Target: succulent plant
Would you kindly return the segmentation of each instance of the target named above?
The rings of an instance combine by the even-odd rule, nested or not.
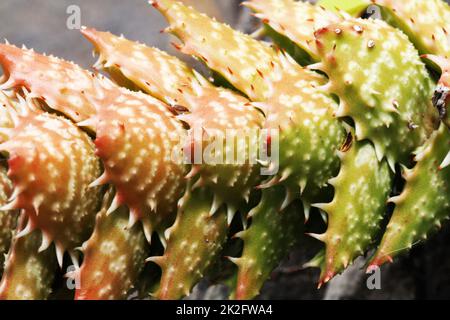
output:
[[[140,225],[136,224],[129,228],[129,212],[123,207],[108,215],[107,211],[110,207],[114,193],[110,189],[104,199],[102,208],[97,215],[95,228],[90,239],[83,244],[82,248],[84,259],[80,268],[69,274],[77,286],[74,299],[81,300],[97,300],[118,299],[126,296],[133,287],[144,267],[149,250],[147,241]]]
[[[166,17],[170,25],[166,30],[182,40],[175,48],[202,61],[211,70],[216,82],[202,75],[177,58],[155,48],[105,32],[83,27],[82,32],[100,56],[93,69],[104,69],[114,82],[69,62],[5,43],[0,45],[0,61],[5,71],[0,83],[0,147],[7,162],[0,165],[0,253],[8,252],[0,287],[0,299],[45,299],[50,295],[66,250],[76,268],[67,274],[76,284],[75,299],[125,299],[132,290],[143,291],[157,299],[178,299],[188,295],[201,279],[218,274],[233,274],[227,279],[233,299],[250,299],[256,297],[273,270],[306,233],[326,245],[308,265],[321,268],[319,287],[341,272],[358,257],[379,245],[369,262],[369,270],[384,263],[416,244],[449,217],[448,102],[447,18],[448,6],[440,1],[419,1],[402,4],[392,1],[321,1],[322,7],[290,0],[251,0],[245,4],[255,11],[275,45],[256,40],[175,0],[159,0],[150,3]],[[312,234],[306,224],[311,206],[318,208],[328,226],[324,234]],[[370,4],[380,5],[384,21],[356,18]],[[394,175],[402,172],[406,183],[400,194],[393,194]],[[437,89],[424,63],[443,73]],[[386,229],[382,229],[388,201],[396,205]],[[226,162],[227,151],[242,157],[245,161]],[[228,269],[221,262],[225,255],[236,267]],[[231,147],[219,137],[239,142]],[[239,248],[229,256],[230,246]],[[83,258],[80,265],[76,249]]]
[[[52,287],[57,271],[57,259],[54,246],[52,246],[40,252],[40,248],[42,240],[42,234],[38,229],[25,236],[19,238],[15,237],[12,241],[11,247],[5,262],[5,270],[0,285],[0,300],[40,300],[47,299],[52,291]],[[18,225],[19,230],[25,229],[27,222],[27,217],[22,215]]]
[[[167,242],[165,256],[149,258],[163,269],[160,287],[154,295],[160,299],[179,298],[188,294],[192,288],[201,278],[211,264],[219,257],[220,251],[227,238],[227,227],[231,222],[235,214],[249,198],[251,189],[259,183],[259,164],[249,162],[250,145],[258,145],[257,135],[263,124],[263,115],[244,98],[228,90],[217,88],[176,58],[162,52],[111,34],[90,29],[84,29],[83,33],[94,45],[100,56],[97,65],[106,69],[116,81],[138,87],[166,103],[176,113],[178,118],[189,126],[187,141],[184,146],[184,153],[193,161],[190,172],[186,177],[190,182],[187,192],[180,202],[177,219],[174,225],[165,232]],[[210,164],[204,157],[203,151],[209,143],[214,143],[214,139],[231,135],[237,140],[239,134],[243,134],[245,140],[236,147],[236,153],[242,155],[246,161],[241,164],[227,164],[220,160]],[[224,158],[220,148],[211,150],[211,156]],[[191,239],[188,244],[185,236],[189,234],[198,235],[198,240]],[[168,72],[172,75],[162,82],[158,79]],[[179,263],[187,263],[181,268]],[[196,159],[199,152],[202,158]],[[188,246],[192,246],[192,250],[187,250]],[[226,204],[225,211],[221,204]],[[180,259],[184,255],[188,256],[184,259]]]
[[[80,116],[78,125],[96,133],[95,145],[96,153],[102,161],[105,169],[104,174],[96,178],[92,177],[88,183],[90,187],[98,189],[101,184],[112,183],[117,191],[107,213],[112,213],[124,203],[130,209],[129,220],[130,228],[137,221],[145,221],[140,230],[150,239],[153,231],[158,232],[162,235],[164,231],[173,221],[178,200],[184,191],[185,181],[183,177],[186,173],[184,165],[171,161],[173,147],[178,144],[178,139],[184,132],[181,123],[174,118],[168,107],[146,95],[129,91],[78,67],[62,60],[19,49],[9,45],[3,45],[0,56],[10,77],[4,87],[15,87],[25,83],[25,87],[31,91],[31,95],[46,104],[50,102],[49,108],[65,114],[73,114],[71,100],[75,104]],[[50,90],[41,95],[42,80],[32,76],[24,80],[23,76],[27,71],[27,63],[33,65],[33,73],[45,72],[49,65],[61,71],[47,75],[46,85],[53,88],[73,80],[81,89],[68,96],[64,86],[58,90]],[[133,123],[136,127],[152,123],[155,127],[147,127],[143,130],[127,130],[128,123]],[[153,139],[154,133],[159,133],[158,145],[146,143],[145,139]],[[151,155],[155,159],[151,162],[143,161],[143,157]],[[127,258],[132,259],[131,251],[124,250]],[[96,259],[91,256],[96,268],[101,268],[100,264],[95,263]],[[122,122],[116,117],[126,116],[126,121]],[[136,121],[130,120],[134,114]],[[161,130],[161,126],[166,126],[166,130]],[[40,63],[34,66],[35,60]],[[135,147],[134,153],[129,150]],[[133,161],[129,161],[129,157],[133,157]],[[158,213],[150,213],[158,209]],[[33,59],[26,59],[29,55]],[[100,254],[99,260],[104,257]]]
[[[395,163],[410,165],[410,155],[415,149],[423,144],[434,129],[436,115],[431,106],[430,99],[433,83],[416,51],[403,34],[380,21],[372,20],[356,20],[341,13],[341,17],[322,7],[313,6],[306,3],[285,0],[280,2],[252,0],[246,4],[256,11],[258,16],[274,30],[289,38],[301,48],[315,53],[322,61],[310,67],[326,73],[331,78],[327,88],[340,98],[340,106],[337,115],[341,117],[350,117],[354,120],[357,140],[370,139],[374,144],[378,159],[386,157],[393,171]],[[389,69],[394,70],[395,76],[403,80],[388,82],[383,80],[382,74],[390,74]],[[294,28],[293,20],[302,25],[310,25],[309,31],[305,28]],[[330,17],[330,24],[324,27],[324,17]],[[349,51],[358,53],[350,58]],[[417,115],[415,119],[411,118],[412,113]],[[394,139],[405,139],[402,143]],[[338,199],[338,189],[336,189],[336,199]],[[365,236],[375,233],[365,232]],[[400,144],[406,149],[397,148]],[[380,149],[381,139],[384,145]],[[389,144],[394,148],[389,151]],[[404,89],[399,88],[405,83]]]
[[[77,259],[74,251],[91,233],[101,197],[100,188],[89,190],[89,183],[100,174],[100,163],[94,152],[94,147],[90,137],[68,120],[40,110],[29,93],[24,90],[24,96],[17,95],[17,102],[9,103],[5,106],[13,122],[13,128],[4,128],[3,132],[6,137],[0,148],[8,157],[8,177],[11,181],[13,189],[8,203],[3,206],[3,210],[20,210],[23,217],[18,229],[6,262],[6,270],[1,283],[2,294],[15,294],[24,289],[24,297],[33,298],[33,293],[37,294],[36,298],[40,298],[50,290],[43,287],[47,281],[43,280],[42,287],[34,292],[31,283],[51,274],[43,253],[53,244],[58,264],[62,268],[64,252],[68,251],[76,265]],[[29,271],[36,267],[36,272],[21,272],[22,267]],[[28,292],[27,282],[30,286]]]
[[[330,79],[327,89],[340,98],[340,105],[337,113],[337,117],[351,117],[354,121],[357,140],[369,139],[373,142],[379,159],[386,157],[392,169],[397,161],[408,165],[410,154],[414,149],[423,144],[435,127],[435,117],[430,100],[434,87],[432,81],[419,57],[418,53],[402,32],[390,27],[383,22],[371,19],[366,20],[349,18],[341,19],[321,7],[315,7],[307,3],[284,0],[280,2],[268,1],[249,1],[249,5],[258,11],[258,16],[285,36],[290,36],[295,44],[305,49],[309,47],[316,53],[321,62],[308,67],[325,72]],[[297,29],[294,23],[289,23],[281,29],[280,25],[285,19],[312,24],[308,30]],[[383,79],[383,74],[387,75],[396,70],[395,81],[387,82]],[[326,27],[323,19],[328,16],[332,17]],[[267,16],[272,12],[279,12],[269,20]],[[356,52],[356,56],[348,56],[349,51]],[[282,4],[283,12],[275,11]],[[298,14],[288,16],[288,12],[294,12]],[[384,139],[381,147],[380,139]],[[321,20],[317,21],[319,15]]]
[[[285,199],[262,202],[261,207],[280,203],[279,210],[284,209],[293,201],[303,195],[304,206],[308,208],[308,203],[320,199],[317,195],[320,189],[325,187],[328,179],[335,175],[339,161],[337,150],[345,143],[347,134],[343,124],[335,120],[333,114],[337,107],[333,99],[317,88],[326,81],[319,75],[304,69],[282,52],[278,52],[264,44],[229,28],[179,3],[171,1],[158,1],[153,4],[167,17],[171,25],[168,29],[185,42],[180,46],[182,51],[198,56],[210,67],[220,74],[239,90],[258,103],[265,112],[267,128],[279,128],[280,157],[279,172],[262,184],[259,188],[285,187]],[[246,242],[253,246],[251,242],[244,237],[244,256],[235,260],[239,266],[237,296],[248,298],[258,293],[262,283],[257,287],[243,281],[249,272],[244,262],[254,260],[258,256],[253,249],[246,250]],[[288,230],[287,226],[294,222],[285,218],[278,221],[278,230]],[[270,238],[266,241],[278,242],[276,233],[268,233]],[[265,268],[265,262],[259,259],[259,265],[255,265],[252,270]],[[257,209],[253,220],[258,221],[264,213]],[[222,43],[222,50],[217,51],[218,44]],[[246,57],[244,52],[254,52]],[[274,262],[271,267],[274,268],[279,262]],[[249,288],[238,288],[246,284]],[[281,195],[279,190],[273,195]],[[250,225],[248,235],[252,233]],[[284,85],[289,82],[295,85]],[[187,17],[197,17],[192,20]]]
[[[406,182],[403,193],[399,196],[392,199],[396,206],[393,216],[376,255],[372,259],[372,267],[377,266],[387,261],[392,261],[393,256],[397,255],[426,238],[435,226],[440,227],[441,220],[448,219],[447,206],[444,194],[448,194],[447,184],[448,180],[446,168],[450,160],[450,153],[444,157],[441,143],[445,140],[448,132],[442,128],[438,132],[433,133],[433,137],[423,146],[415,151],[417,163],[413,169],[404,168],[404,175]],[[421,53],[426,53],[422,56],[429,67],[442,72],[441,78],[438,83],[433,99],[433,103],[439,113],[440,118],[448,127],[447,104],[447,95],[448,91],[447,80],[448,63],[446,58],[448,51],[447,31],[450,27],[447,23],[447,17],[450,11],[448,4],[442,1],[431,1],[416,0],[405,3],[390,1],[370,1],[381,7],[381,18],[393,26],[402,30]],[[428,205],[428,200],[421,200],[427,204],[418,210],[417,203],[420,196],[424,199],[437,199]],[[433,190],[424,190],[425,181],[432,181],[437,188]],[[335,1],[324,1],[323,5],[340,7]],[[417,221],[411,224],[405,223],[405,219],[412,220]],[[369,1],[359,1],[367,6]],[[404,212],[406,210],[413,210],[413,214]],[[438,194],[432,194],[435,190],[439,190]]]
[[[238,267],[237,279],[233,286],[233,291],[231,297],[240,300],[252,299],[258,295],[265,281],[269,278],[272,271],[288,253],[290,249],[299,243],[304,227],[304,217],[300,214],[301,208],[299,203],[295,202],[281,212],[278,211],[282,204],[283,194],[284,192],[283,187],[278,186],[265,190],[261,201],[258,206],[251,210],[248,216],[251,220],[251,224],[249,228],[238,233],[235,236],[243,240],[243,251],[241,257],[230,258]]]
[[[450,170],[440,168],[439,163],[447,153],[450,136],[447,127],[441,125],[440,131],[435,131],[429,141],[416,152],[416,166],[412,169],[405,168],[402,173],[406,181],[405,187],[400,195],[390,199],[396,206],[381,242],[374,256],[369,267],[379,266],[387,261],[392,262],[393,257],[416,244],[421,240],[427,239],[431,231],[436,228],[440,228],[443,221],[449,219],[449,214],[450,203],[448,198]]]

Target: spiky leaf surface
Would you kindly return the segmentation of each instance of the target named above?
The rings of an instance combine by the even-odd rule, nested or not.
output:
[[[315,82],[310,74],[306,74],[304,70],[290,59],[280,56],[284,64],[275,67],[272,71],[276,78],[271,84],[273,95],[266,103],[266,129],[279,129],[279,172],[276,176],[274,182],[283,183],[294,199],[303,192],[304,199],[311,201],[315,198],[319,190],[327,185],[327,181],[338,172],[339,162],[336,152],[345,141],[346,131],[342,123],[334,117],[337,106],[333,99],[316,87],[322,82]],[[270,181],[266,186],[271,186]]]
[[[265,1],[253,0],[247,4],[259,13],[258,16],[280,33],[303,48],[314,39],[314,21],[325,26],[316,33],[316,46],[319,51],[319,55],[324,61],[323,71],[329,72],[331,80],[330,89],[336,92],[341,99],[340,115],[354,117],[354,113],[358,113],[355,120],[359,139],[369,138],[375,142],[379,156],[384,153],[382,137],[384,133],[377,126],[391,126],[391,132],[386,132],[386,136],[391,136],[394,130],[400,130],[397,136],[407,132],[406,128],[418,131],[419,138],[402,154],[387,156],[391,162],[400,158],[406,160],[412,150],[421,144],[432,129],[429,122],[434,116],[428,102],[431,82],[412,47],[401,34],[380,23],[368,22],[363,26],[351,19],[341,23],[332,23],[343,19],[318,6],[313,6],[307,3],[288,0],[278,1]],[[398,79],[392,82],[383,81],[381,74],[390,75],[395,67],[401,72],[396,72]],[[366,105],[376,111],[371,112],[352,110],[352,104]],[[360,52],[357,60],[349,54],[356,47]],[[396,141],[394,140],[390,149],[396,149]],[[406,90],[413,90],[416,94],[409,94]],[[401,118],[391,113],[401,113]],[[283,21],[292,21],[282,25]],[[335,72],[340,74],[335,78]],[[417,130],[416,126],[424,128]],[[415,73],[421,75],[416,78]],[[359,99],[355,99],[355,92]],[[382,42],[377,44],[377,39]]]
[[[117,191],[109,212],[122,205],[126,205],[130,210],[130,226],[146,217],[150,218],[144,227],[149,240],[153,231],[162,231],[173,222],[172,218],[177,208],[177,201],[182,195],[186,186],[186,166],[182,163],[181,142],[184,138],[185,132],[180,122],[168,111],[167,106],[146,94],[133,92],[120,88],[107,81],[101,81],[101,85],[98,89],[104,99],[92,99],[98,110],[93,122],[97,133],[95,142],[96,153],[103,162],[105,170],[102,176],[95,184],[112,184]]]
[[[279,173],[262,185],[262,188],[272,187],[281,183],[286,187],[286,193],[278,211],[284,209],[303,192],[304,198],[310,201],[316,197],[318,189],[325,186],[328,180],[337,173],[339,166],[339,159],[335,153],[345,141],[346,132],[342,123],[336,120],[334,116],[337,106],[333,99],[319,87],[326,82],[325,78],[303,68],[285,54],[272,51],[266,60],[246,61],[246,72],[236,72],[227,66],[241,63],[241,51],[255,51],[267,52],[267,46],[226,26],[218,23],[178,3],[163,0],[164,6],[158,1],[156,7],[163,11],[171,24],[170,29],[183,40],[184,44],[181,51],[203,57],[208,66],[222,74],[228,81],[252,99],[265,102],[261,105],[267,117],[266,128],[279,130],[280,152]],[[217,54],[216,48],[221,42],[223,50]],[[264,80],[246,76],[252,73]],[[258,275],[252,274],[254,281],[258,280]],[[249,284],[258,287],[261,283]],[[262,258],[265,253],[259,252]],[[262,69],[259,63],[263,63]]]
[[[391,165],[396,162],[409,163],[410,154],[419,146],[423,144],[434,129],[436,115],[431,103],[433,84],[416,50],[403,33],[378,20],[348,19],[344,22],[331,25],[316,32],[317,47],[323,63],[322,70],[326,72],[330,79],[330,91],[336,93],[341,100],[338,115],[342,117],[351,116],[355,122],[357,140],[370,139],[374,143],[379,159],[386,157]]]
[[[16,226],[17,220],[18,212],[6,211],[0,211],[0,276],[3,270],[4,264],[4,255],[8,252],[10,245],[13,232]],[[13,189],[12,184],[7,175],[7,171],[5,167],[0,166],[0,205],[2,206],[6,204],[8,199],[11,195]]]
[[[86,29],[82,32],[94,45],[100,56],[99,60],[102,66],[113,75],[119,72],[130,81],[155,97],[171,104],[175,112],[179,112],[179,119],[189,124],[189,138],[184,150],[191,153],[194,164],[189,178],[198,180],[198,185],[213,188],[217,198],[216,205],[226,202],[232,215],[244,198],[248,198],[251,188],[257,185],[259,181],[259,167],[256,162],[257,148],[255,150],[254,159],[250,158],[249,146],[258,146],[258,140],[259,130],[263,127],[264,117],[260,111],[245,98],[229,90],[215,87],[178,59],[158,50],[106,32],[100,32],[93,29]],[[210,152],[205,153],[212,144],[225,137],[242,142],[234,149],[233,158],[237,155],[243,160],[226,164],[225,145],[220,144]],[[114,73],[111,68],[117,69]]]
[[[149,249],[141,224],[137,224],[132,227],[128,227],[128,213],[125,208],[121,208],[108,215],[107,212],[112,196],[108,196],[104,203],[103,207],[97,216],[95,229],[91,237],[83,246],[84,259],[81,268],[73,275],[80,285],[75,294],[75,299],[80,300],[112,300],[125,299],[131,288],[135,285],[140,273],[143,270]]]
[[[188,177],[196,186],[211,190],[214,195],[214,201],[209,197],[204,197],[201,192],[194,192],[192,196],[198,198],[189,200],[189,203],[195,203],[204,209],[210,206],[210,216],[218,211],[223,216],[222,204],[226,205],[228,221],[230,223],[237,209],[243,206],[243,202],[249,198],[251,189],[259,183],[259,166],[256,162],[259,142],[258,137],[264,121],[262,113],[245,98],[229,90],[215,87],[195,73],[186,65],[177,59],[159,51],[114,35],[89,29],[82,31],[93,43],[100,55],[100,60],[111,75],[120,73],[130,81],[156,97],[174,105],[175,109],[184,108],[178,118],[189,124],[190,129],[185,151],[189,151],[194,164]],[[179,283],[191,281],[191,287],[196,281],[191,279],[193,272],[204,272],[211,259],[217,256],[217,246],[206,246],[200,257],[202,258],[190,274],[178,272],[176,276]],[[226,140],[221,141],[225,136],[228,141],[238,141],[233,150],[232,158],[240,157],[240,161],[227,164],[226,153]],[[167,283],[167,273],[164,273],[162,284],[170,294],[174,294],[173,284]],[[173,251],[178,250],[179,241],[170,242],[169,248]],[[250,158],[250,147],[256,145],[254,159]],[[222,219],[211,219],[210,223],[223,223]],[[190,223],[185,218],[178,223]],[[196,156],[196,152],[200,152],[200,160]],[[128,58],[139,56],[139,60]],[[208,146],[215,146],[207,152]],[[161,76],[168,81],[160,81]],[[117,70],[113,71],[111,66],[115,66]],[[204,206],[199,203],[206,200]]]
[[[169,21],[170,26],[167,30],[177,35],[185,44],[179,48],[185,53],[196,56],[203,61],[212,69],[218,72],[228,79],[232,79],[233,85],[254,100],[259,100],[267,95],[268,87],[261,74],[269,75],[272,68],[272,63],[276,58],[276,54],[270,46],[257,41],[248,36],[238,32],[227,26],[212,19],[177,1],[169,0],[150,1]]]
[[[122,85],[132,84],[132,86],[136,87],[167,103],[182,106],[191,109],[190,105],[189,96],[194,95],[193,88],[193,82],[198,82],[193,72],[188,66],[178,59],[162,51],[155,48],[151,48],[137,42],[131,41],[122,37],[118,37],[108,32],[101,32],[90,28],[86,28],[81,31],[85,37],[94,44],[95,51],[99,53],[99,58],[94,67],[98,68],[102,67],[109,73],[116,82]]]
[[[350,13],[355,13],[350,6],[360,7],[372,5],[376,5],[380,7],[381,17],[388,23],[404,32],[414,44],[421,54],[434,54],[444,56],[448,56],[450,52],[450,44],[448,40],[448,34],[450,31],[450,8],[446,1],[440,0],[411,0],[407,1],[385,0],[362,0],[352,1],[353,5],[348,5],[346,1],[338,0],[322,0],[317,3],[331,10],[335,8],[346,11]]]
[[[265,102],[263,107],[267,117],[267,127],[271,129],[280,129],[280,170],[273,180],[265,184],[266,187],[282,182],[288,186],[293,198],[298,197],[307,184],[312,191],[324,186],[327,180],[335,174],[338,168],[339,161],[335,153],[345,138],[345,131],[340,123],[335,120],[333,115],[337,107],[334,101],[317,87],[326,81],[324,77],[304,69],[282,53],[277,53],[266,45],[213,20],[178,2],[165,0],[163,1],[154,1],[154,5],[166,16],[171,25],[170,29],[184,42],[182,51],[187,53],[206,58],[204,60],[209,67],[220,73],[232,84],[253,100]]]
[[[65,115],[76,122],[84,120],[95,114],[95,110],[83,94],[79,94],[82,92],[95,94],[95,87],[93,83],[95,76],[89,72],[70,62],[65,61],[52,56],[47,56],[35,53],[33,50],[21,49],[11,45],[5,44],[0,44],[0,63],[4,70],[6,76],[0,87],[2,89],[19,89],[23,87],[27,88],[35,97],[42,99],[48,107]]]
[[[295,12],[295,9],[305,9],[310,6],[301,2],[284,1],[284,8],[278,10],[283,13],[278,17],[278,23],[290,18],[290,12]],[[292,39],[299,45],[304,45],[304,39],[301,38],[302,33],[299,36],[295,22],[294,24],[287,24],[287,27],[282,28],[278,25],[277,31],[285,35],[287,35]],[[256,2],[258,5],[252,7],[258,11],[262,12],[261,18],[267,18],[264,21],[267,23],[271,24],[272,27],[277,28],[277,22],[274,22],[275,18],[270,19],[272,20],[267,19],[268,17],[264,16],[264,12],[267,16],[275,7],[274,6],[270,7],[267,3],[259,4],[257,0]],[[310,12],[309,11],[310,17],[303,17],[303,21],[310,19],[314,22],[314,13],[317,14],[324,9],[317,7],[313,7],[315,11]],[[332,277],[334,274],[333,268],[329,268],[330,271],[328,275],[326,270],[324,270],[322,276],[322,281],[329,279],[326,277]],[[336,194],[335,201],[344,204],[346,200],[340,197],[341,193],[337,185]],[[338,37],[343,37],[341,33],[343,31],[338,25],[334,31]],[[334,53],[330,51],[327,58],[324,54],[323,56],[324,59],[328,58],[329,60],[335,59]],[[343,67],[348,69],[357,71],[358,68],[353,67],[344,63]],[[341,40],[336,40],[333,44],[333,50],[336,50],[334,46],[339,46],[339,41],[344,42]],[[372,42],[369,47],[369,42],[367,42],[367,48],[368,48],[376,44]],[[309,12],[307,10],[300,10],[300,12],[304,14]],[[345,171],[346,164],[344,162],[341,169]],[[319,49],[321,48],[322,42],[317,42]],[[377,59],[374,57],[370,58],[378,63]],[[348,260],[344,258],[345,261],[344,266],[348,263]],[[326,29],[331,29],[336,26],[334,25]],[[283,6],[280,1],[277,6]],[[366,84],[366,81],[361,81],[361,84]],[[343,5],[343,3],[339,1],[339,6]],[[348,205],[354,200],[348,201],[347,199]],[[388,177],[388,173],[385,173],[385,177]],[[381,203],[385,200],[384,199],[380,199]],[[327,250],[327,255],[329,255],[329,250]],[[385,91],[380,91],[384,94],[385,94]],[[336,61],[332,61],[333,63],[337,63]],[[362,30],[357,29],[362,32],[364,31]],[[397,105],[398,101],[395,100]],[[426,101],[423,98],[422,101]],[[324,262],[326,259],[324,256]],[[353,58],[350,60],[354,60]],[[373,204],[375,205],[375,201]],[[394,61],[393,59],[390,60]]]
[[[340,17],[334,13],[319,6],[316,6],[306,2],[290,0],[251,0],[244,3],[247,7],[256,12],[256,17],[260,19],[266,24],[280,35],[284,35],[298,46],[309,54],[316,62],[320,59],[316,51],[314,32],[333,23],[341,21]],[[273,38],[276,41],[278,37]]]
[[[169,107],[146,95],[129,91],[118,87],[102,77],[93,77],[83,90],[75,91],[78,98],[88,103],[94,111],[81,125],[96,129],[96,152],[103,162],[105,170],[104,174],[91,185],[97,186],[107,183],[113,184],[116,190],[116,196],[109,210],[111,212],[120,206],[125,204],[130,210],[129,225],[130,229],[137,220],[142,220],[146,237],[149,241],[154,230],[163,235],[164,230],[173,223],[177,202],[186,187],[184,176],[187,174],[185,165],[171,156],[181,151],[181,142],[185,133],[181,123],[177,121]],[[69,97],[64,91],[52,92],[53,96],[44,96],[45,100],[51,97],[70,105]],[[63,77],[66,73],[71,74],[72,68],[57,60],[63,66],[59,73],[67,82],[71,78]],[[76,76],[92,75],[81,69],[76,69]],[[51,64],[51,58],[39,56],[46,63]],[[130,283],[123,283],[123,291],[131,288]],[[53,79],[46,79],[50,86],[57,79],[56,75]],[[114,224],[104,224],[104,228],[111,227],[114,232]],[[140,268],[131,270],[135,275],[139,273]],[[98,242],[99,247],[107,244]],[[129,246],[129,253],[134,250]],[[36,97],[36,91],[31,93]],[[29,64],[30,69],[35,65]],[[113,258],[109,263],[114,264]],[[123,293],[121,288],[119,294]]]
[[[250,211],[251,223],[250,227],[244,231],[240,232],[238,235],[244,242],[244,249],[241,257],[232,259],[238,265],[238,271],[233,298],[244,300],[252,299],[258,295],[261,288],[273,270],[288,253],[298,241],[303,231],[304,222],[297,202],[293,204],[281,213],[279,209],[284,201],[284,188],[279,186],[263,191],[261,202],[258,206]]]
[[[390,199],[396,206],[381,243],[371,263],[372,266],[378,266],[392,260],[393,257],[409,249],[414,245],[427,237],[433,229],[440,228],[442,220],[449,219],[450,168],[440,168],[439,164],[447,153],[450,142],[450,133],[445,125],[441,125],[440,129],[434,132],[430,139],[416,154],[417,165],[412,169],[404,169],[406,184],[402,193],[397,197]]]
[[[14,197],[4,209],[22,209],[28,217],[28,225],[18,236],[24,235],[36,229],[41,230],[43,235],[42,250],[46,249],[53,241],[56,245],[59,261],[62,265],[62,256],[65,250],[71,250],[80,245],[90,235],[98,208],[100,204],[101,192],[99,188],[89,189],[89,184],[100,175],[100,163],[94,152],[94,146],[89,137],[71,122],[63,118],[43,112],[34,107],[30,100],[26,101],[22,99],[19,110],[10,109],[14,117],[15,127],[8,132],[8,141],[0,145],[0,149],[8,154],[8,175],[14,185]]]
[[[78,119],[83,121],[80,125],[88,127],[97,131],[96,152],[103,162],[106,173],[92,185],[111,183],[117,188],[117,196],[113,204],[113,208],[125,203],[131,210],[130,223],[140,218],[148,208],[154,209],[158,207],[159,201],[163,212],[155,218],[152,226],[148,225],[146,231],[150,239],[150,231],[167,212],[173,213],[176,208],[174,204],[183,192],[184,184],[182,177],[185,173],[185,166],[171,159],[171,152],[175,151],[184,134],[181,123],[175,119],[168,106],[146,95],[129,91],[119,87],[102,77],[98,77],[75,65],[56,58],[37,54],[30,50],[19,49],[10,45],[1,45],[0,51],[1,60],[9,77],[8,87],[24,86],[31,91],[31,97],[41,98],[51,107],[65,114],[77,113],[81,105],[85,112]],[[69,92],[60,86],[72,82],[78,85]],[[153,161],[143,161],[148,155]],[[48,69],[56,69],[46,76]],[[29,75],[31,69],[35,74]],[[37,76],[42,75],[42,79]]]
[[[0,300],[42,300],[47,299],[51,291],[57,268],[57,259],[53,245],[42,252],[39,252],[40,243],[43,241],[41,232],[36,230],[31,233],[23,237],[14,239],[12,243],[10,251],[7,258],[5,269],[0,285]],[[22,214],[18,228],[19,231],[26,227],[26,216]]]
[[[205,87],[201,93],[192,99],[196,105],[192,113],[182,115],[178,117],[190,125],[188,144],[185,147],[185,151],[189,150],[190,154],[195,156],[196,152],[203,155],[201,163],[197,163],[195,159],[191,172],[188,176],[196,181],[196,185],[211,189],[214,193],[215,197],[213,212],[223,203],[227,204],[229,223],[236,211],[243,205],[243,201],[248,201],[251,190],[261,182],[260,167],[257,161],[259,156],[260,138],[261,130],[264,124],[264,118],[260,111],[245,98],[225,89]]]
[[[331,181],[335,188],[335,197],[331,204],[321,206],[331,217],[330,227],[327,232],[331,236],[326,239],[325,235],[317,236],[326,242],[326,249],[323,260],[319,265],[322,269],[320,284],[327,281],[347,267],[354,259],[368,248],[378,229],[378,224],[383,215],[392,177],[386,167],[386,163],[377,166],[375,154],[372,147],[368,143],[366,150],[358,151],[363,148],[353,146],[351,151],[344,155],[345,159],[341,164],[341,171],[339,176]],[[315,25],[324,27],[342,20],[342,18],[327,10],[303,2],[285,1],[276,2],[255,0],[247,4],[259,13],[258,17],[281,34],[290,38],[298,45],[304,48],[315,39]],[[351,192],[358,192],[358,197],[364,200],[355,204],[355,198],[349,195],[348,189],[354,178],[359,182],[359,191],[356,184],[352,186]],[[354,172],[367,172],[356,169],[363,164],[374,170],[371,175],[354,176]],[[371,226],[366,230],[361,230],[359,237],[364,238],[355,240],[354,231],[364,227],[372,217],[375,220],[370,222]],[[374,183],[376,192],[372,193],[369,183]],[[340,238],[344,241],[334,242],[329,238]],[[364,164],[362,158],[365,154],[368,162]],[[348,210],[352,211],[352,216],[347,215]],[[274,14],[269,17],[271,12],[278,12]],[[343,148],[349,148],[349,144]],[[349,220],[344,219],[351,216]],[[285,21],[292,21],[286,24]],[[352,139],[347,142],[351,143]]]
[[[450,7],[445,1],[439,0],[410,0],[406,1],[384,0],[372,0],[367,2],[381,6],[383,8],[382,13],[383,18],[389,23],[405,32],[421,53],[426,54],[433,54],[445,56],[450,56],[450,42],[448,41],[450,29]]]
[[[276,95],[272,87],[273,82],[280,81],[280,74],[273,71],[276,66],[296,65],[294,61],[286,59],[267,44],[233,29],[229,26],[198,12],[194,9],[174,0],[160,0],[152,2],[154,6],[164,15],[170,24],[168,31],[175,34],[184,44],[178,46],[182,52],[200,58],[213,70],[219,73],[236,88],[245,94],[253,101],[264,101]],[[298,67],[299,79],[308,80],[312,82],[319,82],[324,81],[323,77]]]
[[[358,256],[363,254],[373,242],[380,229],[380,224],[385,212],[385,206],[392,186],[392,176],[386,161],[379,162],[372,144],[365,142],[354,142],[350,149],[341,153],[342,163],[341,170],[338,176],[329,182],[335,187],[335,195],[332,203],[316,205],[328,214],[328,228],[325,234],[315,236],[326,244],[326,252],[324,262],[321,267],[322,271],[320,281],[321,285],[342,271]]]
[[[175,224],[167,230],[167,247],[163,256],[150,258],[150,260],[158,264],[162,270],[162,276],[159,288],[154,295],[159,299],[179,299],[189,294],[193,287],[199,280],[203,278],[207,270],[219,257],[223,246],[227,237],[227,220],[226,213],[223,207],[211,217],[210,210],[213,197],[212,193],[201,188],[193,191],[193,194],[187,195],[187,200],[184,206],[180,208]]]

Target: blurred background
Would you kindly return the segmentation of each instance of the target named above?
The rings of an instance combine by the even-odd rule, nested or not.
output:
[[[50,53],[75,62],[88,69],[95,61],[91,54],[91,46],[81,35],[78,30],[70,30],[67,26],[67,21],[74,7],[80,9],[81,24],[117,34],[122,34],[132,40],[138,40],[148,45],[155,46],[175,54],[170,45],[170,38],[159,31],[166,26],[164,19],[144,0],[99,0],[95,1],[83,0],[0,0],[0,39],[6,38],[11,44],[24,45],[39,52]],[[364,273],[364,259],[360,259],[342,275],[320,290],[316,289],[319,271],[310,269],[304,270],[300,267],[316,253],[319,247],[317,243],[311,239],[305,239],[304,245],[294,250],[288,259],[273,273],[272,278],[265,286],[260,297],[265,299],[450,299],[450,227],[447,223],[441,231],[430,239],[423,245],[416,246],[411,253],[396,260],[394,264],[382,267],[381,276],[381,290],[369,290],[366,285],[367,277]],[[246,32],[253,32],[257,27],[249,12],[239,6],[241,0],[184,0],[199,9]],[[204,281],[196,287],[190,299],[218,299],[225,298],[227,293],[225,288]]]

